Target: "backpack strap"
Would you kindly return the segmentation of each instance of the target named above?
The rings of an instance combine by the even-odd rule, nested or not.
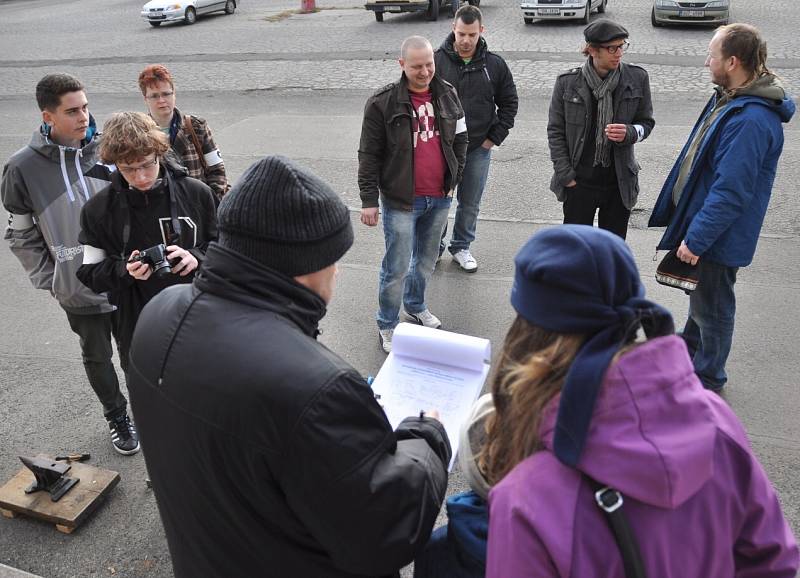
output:
[[[184,117],[184,129],[190,137],[192,141],[203,168],[204,175],[208,169],[203,150],[193,126],[191,115],[185,114]]]
[[[611,529],[618,547],[622,556],[626,578],[647,578],[637,540],[623,511],[623,495],[615,489],[603,485],[585,474],[584,475],[593,489],[595,500],[599,508],[603,511]]]

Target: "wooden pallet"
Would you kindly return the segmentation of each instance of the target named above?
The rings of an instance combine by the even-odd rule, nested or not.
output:
[[[57,502],[52,502],[47,491],[40,491],[30,494],[25,494],[25,489],[36,480],[32,472],[24,467],[9,481],[0,488],[0,513],[7,518],[13,518],[19,514],[43,520],[54,524],[58,531],[68,534],[74,531],[100,504],[105,496],[116,486],[120,479],[119,472],[102,469],[81,462],[69,462],[72,467],[66,475],[81,480]],[[36,457],[52,460],[51,456],[40,455]]]

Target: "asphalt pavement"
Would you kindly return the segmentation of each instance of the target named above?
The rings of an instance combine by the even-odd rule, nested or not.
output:
[[[178,107],[208,119],[234,180],[254,160],[266,154],[283,154],[308,165],[332,184],[352,210],[357,240],[342,262],[337,293],[322,326],[322,340],[365,374],[375,374],[383,361],[374,321],[378,270],[384,244],[380,231],[357,223],[356,154],[363,104],[371,92],[400,74],[395,59],[402,37],[420,33],[438,44],[448,31],[447,18],[428,23],[421,15],[390,15],[380,24],[354,0],[319,2],[321,12],[305,15],[283,12],[298,6],[279,0],[245,0],[235,15],[203,18],[195,25],[152,28],[138,18],[140,0],[4,0],[0,8],[0,160],[27,143],[39,120],[32,92],[37,80],[47,72],[69,71],[86,81],[90,106],[99,123],[117,110],[145,110],[135,85],[138,72],[147,62],[164,62],[176,75]],[[0,519],[0,563],[43,576],[171,576],[171,565],[153,496],[146,486],[143,456],[123,457],[113,452],[99,405],[85,380],[77,342],[59,308],[47,293],[33,289],[10,250],[0,250],[0,484],[19,469],[18,455],[81,450],[92,454],[92,464],[121,472],[122,481],[92,518],[72,535],[60,534],[53,526],[24,518]],[[551,169],[544,130],[550,91],[557,72],[579,61],[580,24],[524,24],[515,3],[483,0],[489,46],[505,54],[517,80],[522,102],[516,125],[504,146],[495,150],[474,248],[480,270],[467,276],[447,256],[438,267],[428,292],[429,308],[443,320],[446,329],[490,338],[495,354],[514,315],[508,301],[515,252],[535,230],[560,222],[561,208],[547,188]],[[797,336],[800,323],[800,205],[795,188],[800,179],[800,132],[796,121],[785,128],[786,142],[759,248],[753,264],[741,271],[737,284],[737,324],[726,398],[746,427],[755,450],[773,482],[795,533],[800,533],[800,439]],[[646,229],[646,221],[660,187],[711,88],[702,65],[711,30],[649,27],[649,0],[610,0],[608,16],[624,23],[631,30],[632,52],[625,58],[650,70],[657,126],[650,139],[637,145],[642,193],[628,237],[650,297],[670,308],[680,326],[688,305],[685,295],[654,283],[654,249],[661,231]],[[737,0],[733,18],[760,26],[769,42],[771,63],[796,95],[800,90],[800,55],[795,36],[800,16],[791,0]],[[450,491],[465,489],[462,475],[452,473]]]

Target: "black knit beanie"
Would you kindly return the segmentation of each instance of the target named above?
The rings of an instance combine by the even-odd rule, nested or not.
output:
[[[333,264],[343,256],[353,243],[353,232],[348,208],[330,186],[308,170],[284,157],[268,156],[251,165],[220,203],[218,211],[219,244],[233,250],[284,274],[292,277],[319,271]]]

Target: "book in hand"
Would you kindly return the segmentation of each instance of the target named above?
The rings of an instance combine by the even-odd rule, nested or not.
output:
[[[458,449],[459,432],[462,422],[466,420],[473,404],[480,394],[489,371],[490,341],[485,339],[402,322],[396,327],[392,342],[392,350],[372,383],[372,387],[378,401],[382,405],[392,427],[396,428],[405,418],[418,415],[424,410],[438,410],[452,447],[452,458],[448,469],[452,469]]]

